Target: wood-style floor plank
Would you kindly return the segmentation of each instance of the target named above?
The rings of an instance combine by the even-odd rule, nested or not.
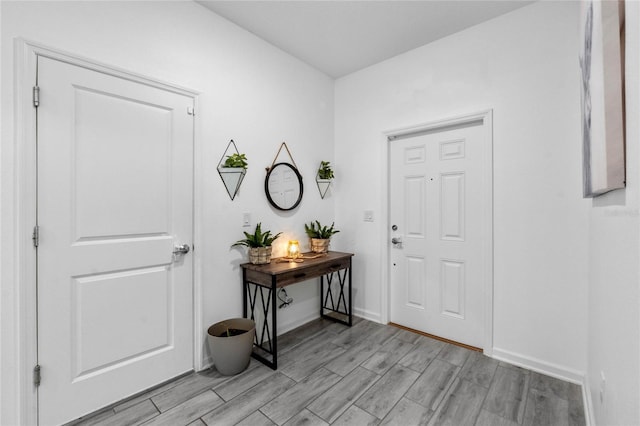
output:
[[[183,383],[193,380],[193,376],[199,373],[192,374],[188,374],[162,384],[138,395],[127,399],[120,403],[116,404],[113,408],[115,412],[119,412],[151,398],[170,389]],[[204,371],[198,374],[209,374],[209,370]]]
[[[328,426],[328,424],[308,410],[304,409],[299,413],[288,421],[284,426]]]
[[[413,348],[412,344],[400,339],[393,337],[367,360],[361,365],[379,375],[383,375],[391,368],[406,354]]]
[[[276,426],[269,418],[259,411],[255,411],[255,412],[240,422],[235,425],[237,426]]]
[[[378,342],[373,342],[368,340],[353,345],[347,349],[340,355],[336,357],[325,365],[325,368],[341,376],[345,376],[373,355],[381,346]]]
[[[309,410],[317,415],[327,422],[331,423],[337,418],[358,398],[374,383],[379,379],[379,376],[372,372],[361,367],[357,368],[320,396],[308,406]]]
[[[332,426],[352,426],[356,425],[363,426],[374,426],[380,423],[376,417],[354,405],[352,405],[341,415],[332,423]]]
[[[523,425],[526,426],[551,425],[558,426],[569,426],[569,413],[568,400],[555,397],[549,394],[535,389],[531,389],[527,397],[527,402]]]
[[[482,404],[487,393],[488,389],[475,383],[457,378],[448,393],[443,402],[439,407],[431,421],[430,424],[435,425],[449,426],[470,425],[474,424],[480,412]]]
[[[530,373],[520,369],[505,368],[501,364],[497,369],[483,407],[487,411],[517,423],[522,424],[526,403],[526,396],[529,389]]]
[[[383,419],[393,407],[402,397],[419,376],[419,373],[402,366],[395,365],[361,397],[356,401],[355,405],[374,415],[379,419]]]
[[[484,356],[480,353],[398,328],[356,318],[352,328],[326,320],[316,320],[279,337],[279,370],[275,371],[254,360],[244,372],[232,377],[220,375],[214,368],[185,376],[103,409],[93,415],[72,422],[68,426],[150,425],[194,426],[231,425],[251,426],[298,425],[397,425],[524,426],[559,425],[582,426],[586,424],[582,387]]]
[[[473,351],[469,350],[465,348],[448,343],[445,343],[445,345],[438,355],[438,358],[455,365],[461,367],[463,366],[467,359]]]
[[[223,376],[215,370],[207,370],[207,373],[198,373],[191,376],[186,380],[176,386],[172,387],[161,393],[150,398],[162,413],[186,401],[195,396],[200,394],[205,390],[213,387],[228,380],[229,376]]]
[[[499,364],[499,362],[482,354],[482,353],[473,351],[470,354],[462,369],[459,374],[460,378],[470,381],[484,387],[489,388],[493,379],[495,373]]]
[[[275,423],[279,425],[283,424],[300,412],[312,401],[339,381],[341,377],[323,368],[320,368],[297,384],[262,407],[260,411],[268,417]]]
[[[404,425],[408,426],[417,425],[426,425],[433,415],[433,411],[417,403],[406,398],[402,398],[387,415],[380,424],[386,426],[391,426]]]
[[[252,388],[212,411],[202,417],[202,419],[208,426],[229,425],[234,425],[249,416],[255,411],[293,386],[295,382],[281,373],[275,373],[264,380]]]
[[[504,418],[495,414],[482,409],[476,421],[475,426],[518,426],[518,423]]]
[[[455,379],[460,368],[436,358],[418,378],[407,392],[405,397],[433,411],[434,412],[445,396],[449,388]]]
[[[115,413],[112,409],[108,412],[102,413],[98,416],[76,423],[76,425],[89,426],[118,426],[128,424],[132,425],[142,423],[159,415],[160,413],[150,400],[148,399],[128,408]]]
[[[212,391],[208,390],[200,394],[159,415],[148,422],[142,424],[146,426],[165,426],[186,425],[200,418],[202,415],[223,404],[224,401]]]
[[[327,344],[318,348],[317,349],[313,356],[309,356],[286,363],[283,367],[279,369],[282,373],[296,381],[300,381],[311,374],[317,369],[323,366],[346,351],[344,348],[331,344]]]
[[[213,389],[223,400],[228,401],[244,392],[275,373],[272,369],[255,360],[251,360],[252,366],[253,368],[235,376],[217,386],[213,387]]]
[[[444,347],[445,343],[437,340],[422,336],[419,337],[411,351],[400,360],[398,364],[409,368],[420,373],[422,373]]]

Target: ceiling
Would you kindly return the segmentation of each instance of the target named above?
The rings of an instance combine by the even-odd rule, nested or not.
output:
[[[343,0],[283,1],[196,0],[198,3],[330,76],[336,78],[343,76],[392,57],[532,3],[526,0],[500,0],[496,1],[474,0],[421,0],[405,1],[399,0],[373,1],[369,0],[347,1]]]

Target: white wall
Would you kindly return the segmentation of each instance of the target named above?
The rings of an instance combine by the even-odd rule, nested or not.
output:
[[[604,425],[640,425],[640,212],[639,180],[640,176],[640,126],[637,118],[640,113],[640,4],[636,2],[626,2],[626,138],[627,189],[612,192],[593,200],[590,211],[589,276],[588,377],[596,423]],[[605,375],[604,398],[600,399],[601,371]]]
[[[303,224],[317,218],[324,222],[333,220],[333,196],[321,200],[314,181],[316,169],[321,159],[333,161],[333,80],[194,3],[181,1],[175,2],[26,2],[1,2],[2,117],[1,173],[2,315],[2,389],[2,424],[16,424],[18,391],[16,369],[19,356],[16,346],[17,288],[15,259],[11,253],[16,242],[14,201],[15,145],[13,116],[14,88],[14,37],[21,37],[58,49],[201,92],[196,119],[196,136],[201,154],[198,160],[203,170],[199,196],[203,224],[199,237],[202,244],[196,248],[201,262],[196,269],[203,286],[203,325],[241,314],[242,286],[238,264],[247,258],[242,251],[230,248],[230,244],[242,237],[242,212],[250,212],[254,223],[260,220],[267,229],[286,232],[275,248],[275,255],[283,254],[283,245],[291,235],[305,242]],[[301,206],[292,213],[278,213],[268,205],[263,189],[265,173],[282,141],[286,141],[303,176],[305,191]],[[229,198],[215,168],[231,138],[249,158],[249,169],[240,193],[232,203]],[[280,312],[279,323],[286,328],[317,315],[317,287],[314,282],[292,287],[289,293],[296,299],[292,307]]]
[[[385,216],[386,207],[379,204],[386,186],[376,171],[383,167],[384,131],[493,108],[494,139],[494,355],[578,381],[587,369],[586,340],[588,273],[588,202],[581,197],[580,97],[577,53],[578,5],[570,2],[539,2],[337,80],[335,94],[336,165],[342,177],[336,187],[336,221],[349,230],[338,238],[343,249],[354,251],[357,311],[377,319],[383,311],[381,295],[381,245],[388,243],[383,224],[362,222],[362,209],[373,209],[378,219]]]

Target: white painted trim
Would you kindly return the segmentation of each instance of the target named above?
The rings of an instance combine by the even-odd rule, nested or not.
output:
[[[366,320],[372,321],[374,322],[386,324],[389,321],[383,322],[382,319],[381,314],[359,308],[353,308],[353,315],[357,316]]]
[[[583,397],[583,403],[585,414],[586,426],[595,426],[596,424],[592,396],[590,388],[589,379],[588,374],[584,374],[582,385]]]
[[[36,279],[36,251],[33,247],[31,239],[33,228],[36,224],[36,151],[35,142],[36,132],[35,111],[32,104],[32,88],[36,81],[36,55],[31,48],[17,39],[14,43],[15,61],[14,76],[15,80],[14,103],[15,112],[14,121],[15,137],[14,204],[15,242],[15,274],[13,282],[7,285],[14,285],[15,303],[16,309],[14,318],[16,346],[15,359],[7,361],[15,366],[18,373],[16,389],[19,396],[17,414],[19,424],[37,424],[37,390],[32,381],[33,369],[37,362]]]
[[[35,142],[36,134],[35,111],[31,105],[32,88],[36,81],[37,57],[42,56],[183,95],[193,99],[198,114],[198,92],[134,73],[96,61],[58,50],[23,39],[16,39],[14,44],[15,56],[15,158],[14,209],[13,214],[15,225],[14,245],[15,249],[15,281],[6,285],[11,289],[10,294],[16,294],[15,304],[17,308],[14,316],[15,330],[13,359],[2,361],[15,366],[18,374],[14,388],[19,396],[16,424],[37,424],[37,392],[32,380],[32,370],[37,361],[36,308],[36,253],[31,244],[31,233],[36,221],[36,161]],[[199,254],[196,250],[193,257],[194,272],[193,288],[194,369],[203,364],[202,349],[203,332],[202,309],[202,279],[198,268],[201,263]],[[201,210],[200,187],[196,188],[194,183],[194,242],[201,246],[200,236],[203,225]],[[198,124],[194,129],[194,158],[201,158],[202,140]],[[203,169],[199,162],[194,167],[194,179],[202,179]]]
[[[390,138],[409,135],[422,132],[443,129],[480,121],[486,133],[484,140],[487,145],[483,151],[483,181],[486,192],[484,196],[489,202],[485,204],[486,209],[483,213],[484,230],[487,238],[483,238],[483,252],[486,256],[483,260],[483,269],[485,288],[484,327],[483,352],[491,357],[493,353],[493,262],[494,255],[493,250],[493,129],[492,109],[488,109],[480,112],[442,119],[426,123],[389,130],[383,132],[382,143],[382,162],[381,173],[382,177],[381,216],[381,233],[383,240],[381,244],[381,275],[382,279],[381,292],[381,322],[388,323],[390,318],[389,258],[390,254],[388,240],[390,235],[389,210],[389,195],[390,185],[389,178]]]
[[[585,414],[586,426],[596,425],[595,420],[588,376],[583,372],[544,361],[498,348],[493,348],[493,353],[492,358],[552,377],[565,381],[580,385],[582,389],[583,405]]]
[[[502,361],[540,373],[579,385],[583,385],[585,378],[585,373],[580,371],[571,369],[560,365],[547,362],[535,358],[494,347],[492,358]]]
[[[194,108],[195,112],[193,133],[194,137],[193,165],[194,169],[193,178],[193,232],[192,243],[195,248],[193,252],[193,312],[194,316],[193,339],[194,346],[193,353],[193,364],[196,371],[204,369],[205,362],[203,349],[206,344],[206,329],[204,325],[203,286],[203,279],[202,275],[203,267],[202,249],[204,245],[204,208],[203,203],[204,197],[203,188],[204,176],[203,151],[202,120],[197,120],[200,109],[199,98],[196,94],[194,98]]]

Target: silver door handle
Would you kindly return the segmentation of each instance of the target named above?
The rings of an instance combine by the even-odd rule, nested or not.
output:
[[[392,244],[402,244],[402,238],[398,237],[393,237],[391,240]]]
[[[190,249],[190,246],[187,244],[183,244],[181,245],[177,245],[174,247],[173,254],[177,254],[182,255],[189,253]]]

